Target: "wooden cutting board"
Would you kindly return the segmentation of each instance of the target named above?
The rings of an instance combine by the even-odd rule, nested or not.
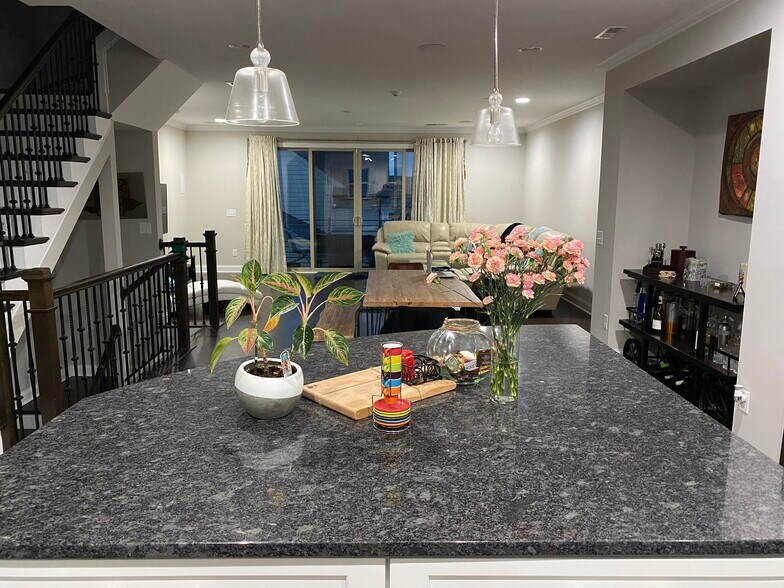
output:
[[[373,400],[381,397],[381,367],[376,367],[305,385],[303,391],[303,396],[309,399],[355,420],[360,420],[371,416],[371,408]],[[437,380],[414,386],[403,384],[401,397],[414,402],[454,390],[456,386],[455,382],[448,380]]]

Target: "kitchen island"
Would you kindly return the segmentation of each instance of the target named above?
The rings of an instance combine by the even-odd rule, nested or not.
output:
[[[134,577],[137,586],[189,586],[196,577],[202,586],[245,586],[243,578],[266,579],[264,586],[495,587],[502,577],[515,586],[572,586],[571,578],[593,579],[583,585],[637,586],[654,579],[662,586],[714,586],[708,578],[736,578],[739,586],[750,580],[777,587],[784,583],[784,469],[576,326],[525,326],[521,332],[521,394],[516,408],[490,402],[488,381],[413,405],[412,428],[394,435],[375,430],[369,419],[357,422],[303,399],[292,414],[277,421],[257,421],[242,411],[231,384],[238,360],[220,364],[212,376],[204,368],[166,376],[85,399],[0,457],[0,586],[33,586],[40,577],[87,586]],[[319,344],[302,364],[307,383],[378,364],[380,342],[396,338],[416,352],[424,352],[430,331],[352,340],[349,369],[339,364]]]

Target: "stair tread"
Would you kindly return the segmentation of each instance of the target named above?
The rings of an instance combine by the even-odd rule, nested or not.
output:
[[[11,187],[35,187],[68,188],[75,187],[79,184],[77,182],[60,180],[47,180],[42,182],[35,180],[0,180],[0,186]]]
[[[5,269],[0,271],[0,281],[11,280],[22,276],[27,269],[23,269],[17,268],[13,270],[9,270]]]
[[[94,140],[100,140],[103,136],[90,132],[81,130],[73,131],[52,131],[48,130],[30,131],[29,129],[21,130],[14,130],[0,129],[0,136],[16,136],[34,138],[37,136],[63,138],[82,138]]]
[[[45,216],[62,214],[65,210],[64,208],[50,207],[36,207],[26,210],[27,213],[32,216]],[[0,215],[12,214],[16,215],[21,214],[21,210],[14,210],[4,207],[0,207]]]
[[[49,240],[49,237],[25,237],[27,238],[0,239],[0,246],[17,247],[21,247],[40,244],[45,243]]]
[[[32,157],[36,162],[41,161],[49,162],[52,161],[82,163],[87,163],[91,160],[89,157],[74,155],[43,155],[37,154]],[[22,160],[27,161],[30,155],[26,154],[19,154],[7,152],[8,153],[0,153],[0,160]]]

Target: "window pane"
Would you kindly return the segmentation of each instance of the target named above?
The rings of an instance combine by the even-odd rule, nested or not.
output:
[[[354,179],[353,152],[335,151],[313,151],[314,218],[316,233],[316,268],[354,268]]]
[[[363,151],[361,155],[363,180],[362,199],[362,267],[369,268],[375,266],[372,248],[375,241],[377,232],[386,221],[402,219],[402,172],[404,152],[392,151]]]
[[[287,264],[292,267],[311,267],[310,250],[310,215],[309,192],[308,152],[304,150],[295,150],[279,149],[278,154],[278,161],[282,212]]]

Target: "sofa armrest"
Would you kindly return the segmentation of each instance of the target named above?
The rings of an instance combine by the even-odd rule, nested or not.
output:
[[[379,252],[388,254],[392,254],[392,250],[388,243],[382,242],[378,242],[373,245],[372,250],[375,252]]]

